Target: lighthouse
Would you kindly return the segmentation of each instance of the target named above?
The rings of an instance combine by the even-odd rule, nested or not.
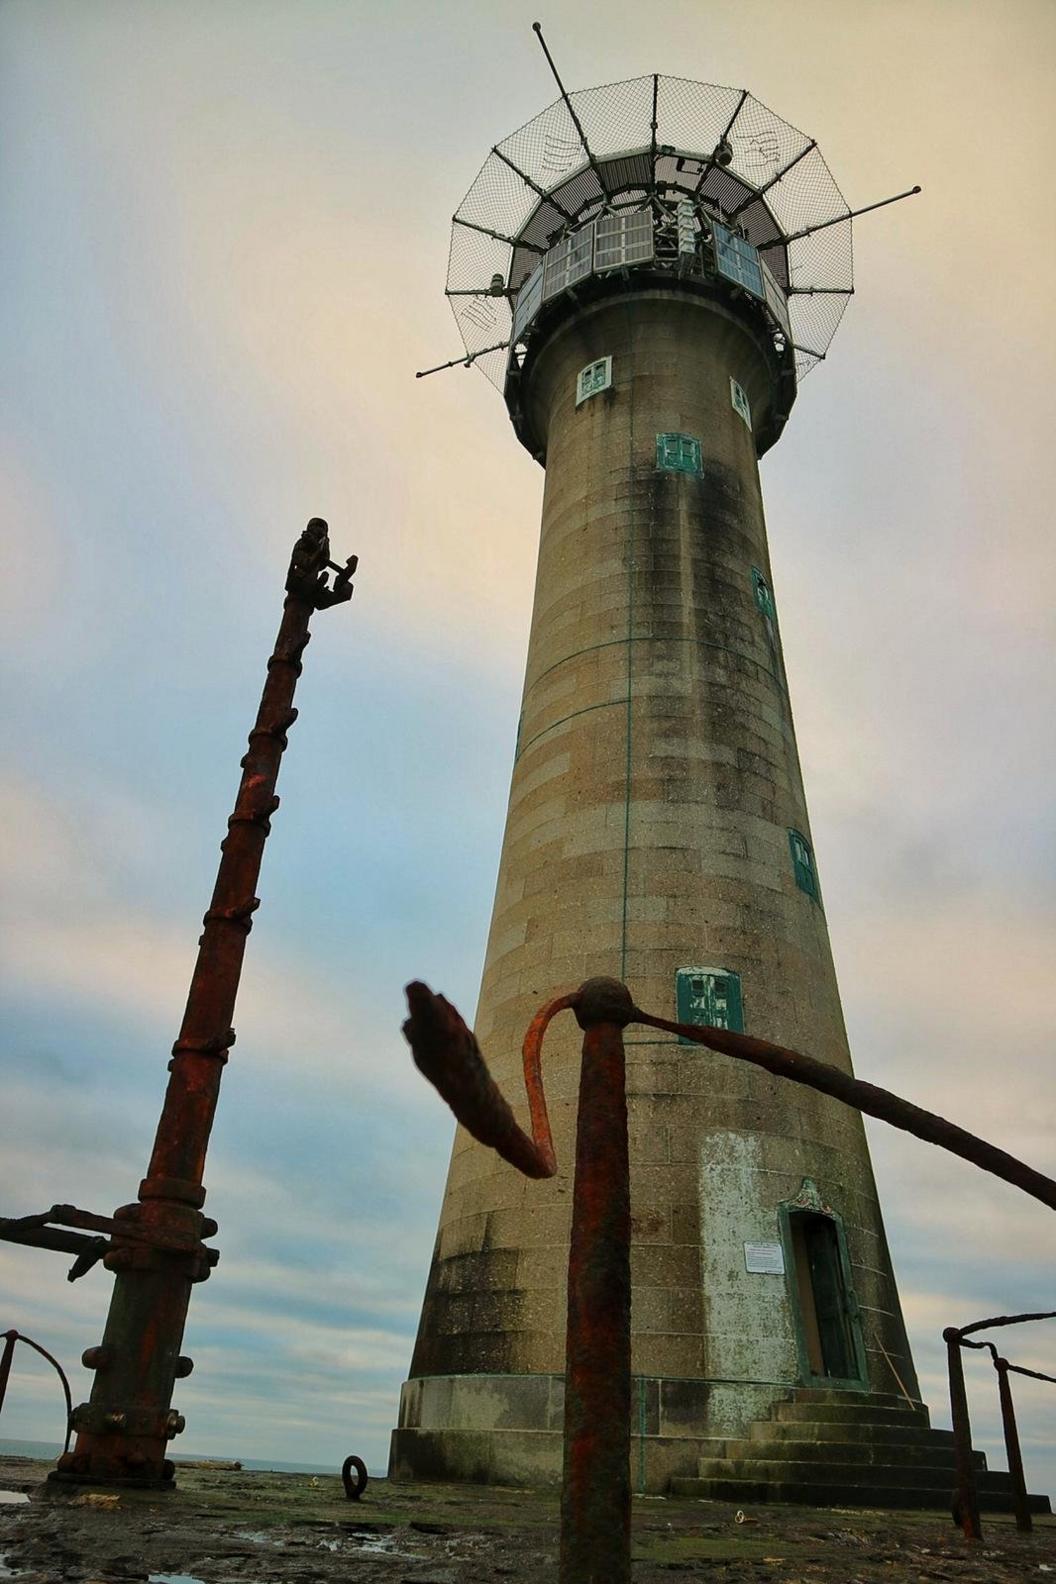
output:
[[[467,353],[502,391],[517,439],[545,469],[537,577],[508,809],[475,1029],[501,1090],[517,1103],[522,1035],[541,1002],[598,975],[626,981],[637,1004],[681,1021],[737,1029],[851,1068],[802,773],[759,478],[759,460],[782,435],[802,379],[823,357],[852,292],[851,213],[816,143],[742,90],[652,75],[568,95],[494,147],[455,216],[448,287]],[[704,1492],[731,1489],[737,1451],[826,1443],[829,1457],[789,1457],[783,1485],[840,1490],[835,1470],[877,1464],[876,1447],[930,1446],[861,1120],[836,1102],[670,1036],[636,1028],[627,1039],[632,1231],[632,1467],[637,1489],[661,1491],[693,1478]],[[393,1476],[543,1484],[560,1476],[567,1263],[580,1050],[575,1029],[553,1028],[546,1056],[546,1087],[561,1173],[549,1183],[529,1182],[460,1129],[456,1137],[414,1354],[393,1439]],[[926,1482],[949,1492],[946,1471]]]

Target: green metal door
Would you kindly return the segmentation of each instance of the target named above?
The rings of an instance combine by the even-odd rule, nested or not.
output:
[[[842,1273],[836,1229],[832,1220],[824,1216],[806,1216],[804,1233],[813,1299],[825,1376],[846,1381],[857,1374],[851,1335],[849,1308]]]

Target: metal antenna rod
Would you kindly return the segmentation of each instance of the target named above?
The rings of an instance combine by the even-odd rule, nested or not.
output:
[[[495,240],[509,244],[513,248],[523,247],[541,256],[547,252],[545,248],[521,238],[515,238],[481,225],[475,224],[456,215],[453,218],[453,223],[483,234]]]
[[[751,192],[745,200],[730,212],[730,219],[736,219],[745,208],[768,191],[777,183],[817,146],[816,140],[811,140],[796,156],[780,169],[761,187]]]
[[[857,209],[805,228],[800,231],[787,236],[782,236],[757,244],[757,251],[762,252],[774,246],[789,244],[821,230],[880,208],[914,195],[918,194],[923,190],[919,184],[910,189],[887,199]]]
[[[419,379],[433,373],[457,366],[469,367],[479,358],[491,352],[508,348],[510,341],[504,341],[463,357],[457,358],[423,371],[417,371],[414,378]]]
[[[591,168],[597,178],[606,199],[610,199],[611,195],[595,158],[590,148],[581,123],[560,77],[542,32],[541,25],[537,20],[531,25],[537,36],[559,90],[573,122]]]
[[[556,198],[541,187],[497,146],[493,146],[492,152],[530,187],[542,201],[550,203],[568,222],[572,222],[574,217]]]

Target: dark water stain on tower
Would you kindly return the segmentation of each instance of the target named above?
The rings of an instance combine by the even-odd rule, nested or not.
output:
[[[537,580],[517,751],[476,1028],[500,1088],[517,1097],[521,1035],[541,1002],[595,975],[624,979],[636,1002],[684,1021],[741,1029],[851,1070],[789,704],[757,460],[781,435],[802,376],[823,356],[851,292],[851,215],[814,143],[742,91],[650,76],[563,97],[494,150],[456,215],[448,287],[471,355],[503,391],[518,438],[546,468]],[[770,1416],[838,1401],[849,1439],[864,1440],[915,1380],[860,1117],[819,1093],[782,1090],[768,1074],[640,1028],[626,1042],[631,1168],[635,1480],[658,1491]],[[425,1305],[392,1450],[392,1475],[542,1483],[559,1477],[569,1199],[568,1175],[531,1185],[460,1129],[455,1143]],[[545,1077],[559,1162],[573,1161],[580,1048],[574,1029],[554,1027]]]

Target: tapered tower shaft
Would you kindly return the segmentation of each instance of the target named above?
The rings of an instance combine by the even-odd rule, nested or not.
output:
[[[681,287],[636,285],[576,307],[533,344],[519,379],[517,420],[523,438],[545,457],[546,477],[537,583],[514,772],[476,1030],[502,1089],[517,1094],[520,1037],[541,1000],[598,973],[624,978],[638,1004],[740,1028],[850,1067],[798,760],[759,485],[756,444],[775,433],[782,369],[771,342],[740,307]],[[627,1041],[632,1189],[633,1358],[644,1477],[653,1486],[688,1468],[697,1441],[742,1432],[790,1387],[831,1382],[886,1393],[898,1390],[883,1349],[904,1381],[914,1381],[860,1117],[817,1093],[792,1092],[764,1074],[639,1029]],[[579,1051],[574,1031],[553,1031],[546,1082],[562,1176],[531,1184],[459,1131],[393,1463],[396,1471],[510,1479],[556,1472]],[[582,373],[601,365],[611,381],[584,398]]]

